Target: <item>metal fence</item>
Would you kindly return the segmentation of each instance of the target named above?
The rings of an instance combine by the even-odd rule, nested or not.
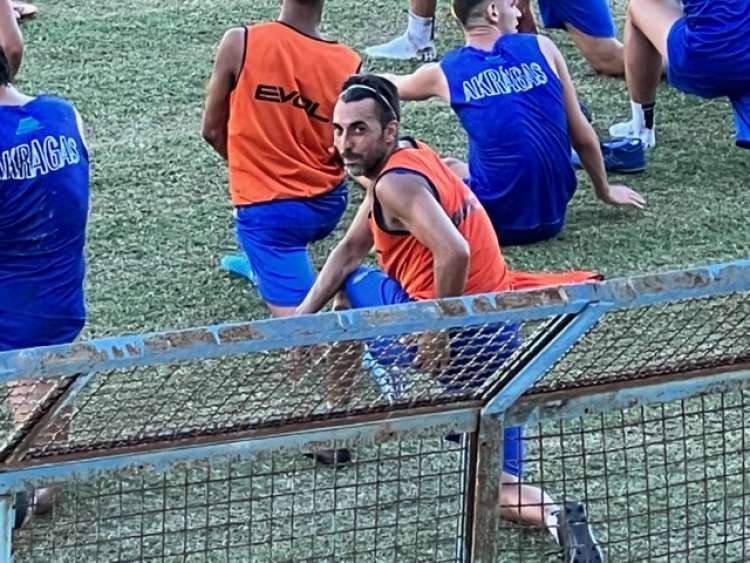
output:
[[[505,427],[522,426],[524,482],[550,494],[544,503],[584,502],[608,562],[742,562],[750,556],[750,497],[746,491],[748,454],[745,442],[750,373],[750,261],[580,285],[255,322],[104,339],[0,354],[0,376],[6,390],[0,415],[0,562],[259,562],[535,562],[560,553],[549,532],[512,522],[512,501],[519,485],[501,481],[509,439]],[[17,493],[57,485],[53,509],[13,529],[30,498]],[[316,452],[347,448],[353,460],[333,467],[315,460]]]

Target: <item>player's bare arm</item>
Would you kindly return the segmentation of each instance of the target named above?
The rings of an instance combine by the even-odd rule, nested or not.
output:
[[[554,44],[547,37],[539,36],[539,42],[546,56],[552,55],[554,63],[554,68],[562,84],[564,101],[571,143],[579,156],[583,167],[590,179],[598,198],[606,203],[614,205],[627,205],[642,209],[645,205],[645,200],[640,194],[623,185],[610,185],[608,181],[600,144],[597,134],[582,112],[574,85],[563,56]]]
[[[24,49],[23,40],[21,32],[16,19],[13,5],[11,0],[0,0],[0,45],[3,49],[9,62],[11,77],[15,77],[21,65]]]
[[[381,178],[375,188],[375,194],[382,208],[384,220],[389,228],[400,229],[408,231],[430,250],[433,256],[436,298],[462,296],[468,274],[470,255],[470,251],[468,243],[451,221],[437,200],[424,178],[414,174],[388,174]]]
[[[436,97],[448,102],[450,97],[449,88],[447,81],[443,72],[438,63],[428,63],[418,68],[414,73],[406,75],[386,74],[380,75],[382,76],[395,84],[398,89],[400,98],[404,101],[421,101]]]
[[[202,131],[203,138],[226,160],[227,156],[227,143],[230,101],[230,95],[236,84],[245,54],[246,35],[247,31],[243,28],[234,28],[227,31],[220,42],[214,62],[212,74],[208,84],[203,118]]]
[[[361,265],[374,243],[368,222],[368,216],[371,210],[372,200],[368,192],[346,234],[329,255],[321,271],[309,293],[301,304],[297,307],[295,314],[300,315],[317,313],[327,304],[342,287],[349,275]]]

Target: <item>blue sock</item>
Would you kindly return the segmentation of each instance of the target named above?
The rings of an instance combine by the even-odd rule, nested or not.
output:
[[[226,270],[246,278],[254,285],[256,284],[256,278],[251,266],[244,252],[238,252],[236,253],[227,254],[221,258],[221,266]]]

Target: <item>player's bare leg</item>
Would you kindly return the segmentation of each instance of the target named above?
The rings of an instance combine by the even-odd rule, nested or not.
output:
[[[332,342],[325,352],[325,361],[327,376],[327,408],[344,407],[351,400],[351,395],[362,360],[363,344],[357,341]],[[328,465],[348,464],[351,460],[351,452],[347,449],[332,449],[330,450],[321,450],[307,455],[322,463]],[[335,297],[332,309],[336,311],[350,309],[350,303],[343,292],[339,292]]]
[[[616,124],[610,127],[609,133],[614,137],[639,137],[646,148],[655,146],[654,115],[657,89],[662,75],[664,61],[667,61],[667,38],[673,25],[683,14],[681,5],[673,0],[635,0],[628,3],[624,33],[625,43],[625,63],[626,79],[631,101],[632,117],[630,121]]]
[[[400,60],[416,60],[424,62],[430,62],[436,60],[437,56],[434,40],[435,20],[437,0],[410,0],[407,29],[404,34],[386,43],[367,48],[365,52],[370,57]]]
[[[17,381],[12,381],[7,384],[14,421],[14,427],[19,428],[36,414],[39,404],[56,388],[57,379],[26,379]],[[16,498],[16,527],[22,526],[34,515],[44,514],[51,510],[59,494],[59,486],[53,485],[37,489],[31,494],[19,494]],[[37,441],[43,441],[66,440],[68,435],[68,420],[71,408],[67,407],[58,413],[56,420],[51,424],[38,436]]]
[[[604,556],[588,520],[584,504],[577,502],[567,502],[560,506],[542,489],[525,484],[517,477],[503,472],[500,497],[501,517],[508,520],[547,529],[563,551],[563,561],[568,562],[584,561],[592,563],[603,563]]]
[[[621,76],[625,74],[624,57],[624,45],[614,37],[595,37],[585,33],[569,23],[565,23],[566,28],[572,40],[591,68],[597,73],[610,76]]]

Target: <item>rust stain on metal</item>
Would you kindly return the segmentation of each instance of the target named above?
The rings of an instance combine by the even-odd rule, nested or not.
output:
[[[139,355],[139,350],[137,346],[131,343],[127,343],[125,347],[127,351],[130,356],[135,356]]]
[[[225,343],[232,343],[251,340],[260,340],[264,338],[263,333],[255,328],[252,324],[245,324],[241,325],[222,327],[218,331],[219,340]]]
[[[213,334],[204,329],[196,329],[155,335],[144,339],[144,345],[147,350],[154,352],[162,352],[174,349],[186,348],[199,343],[212,344],[217,344],[216,340]]]
[[[569,300],[566,292],[561,287],[550,287],[546,288],[542,288],[529,292],[510,292],[497,295],[495,299],[497,309],[506,310],[527,307],[535,305],[566,304]]]
[[[363,312],[364,317],[368,323],[379,324],[387,323],[392,320],[394,316],[392,312],[387,308],[379,308],[375,310]]]
[[[117,346],[112,346],[111,350],[113,357],[118,358],[122,358],[124,357],[124,353],[122,349]]]
[[[632,284],[636,292],[644,291],[655,292],[659,292],[670,289],[678,288],[691,289],[708,286],[712,282],[712,278],[710,274],[707,270],[693,270],[675,273],[650,275],[632,279]]]
[[[65,352],[45,353],[42,357],[40,362],[43,367],[52,363],[64,361],[73,362],[96,361],[103,361],[107,359],[107,352],[98,348],[92,344],[80,343],[70,345]]]
[[[439,300],[435,302],[437,307],[440,311],[441,315],[452,317],[466,315],[467,310],[463,302],[459,300]]]
[[[485,313],[492,312],[496,310],[496,308],[493,304],[488,298],[484,296],[473,298],[472,303],[472,311],[476,313]]]

